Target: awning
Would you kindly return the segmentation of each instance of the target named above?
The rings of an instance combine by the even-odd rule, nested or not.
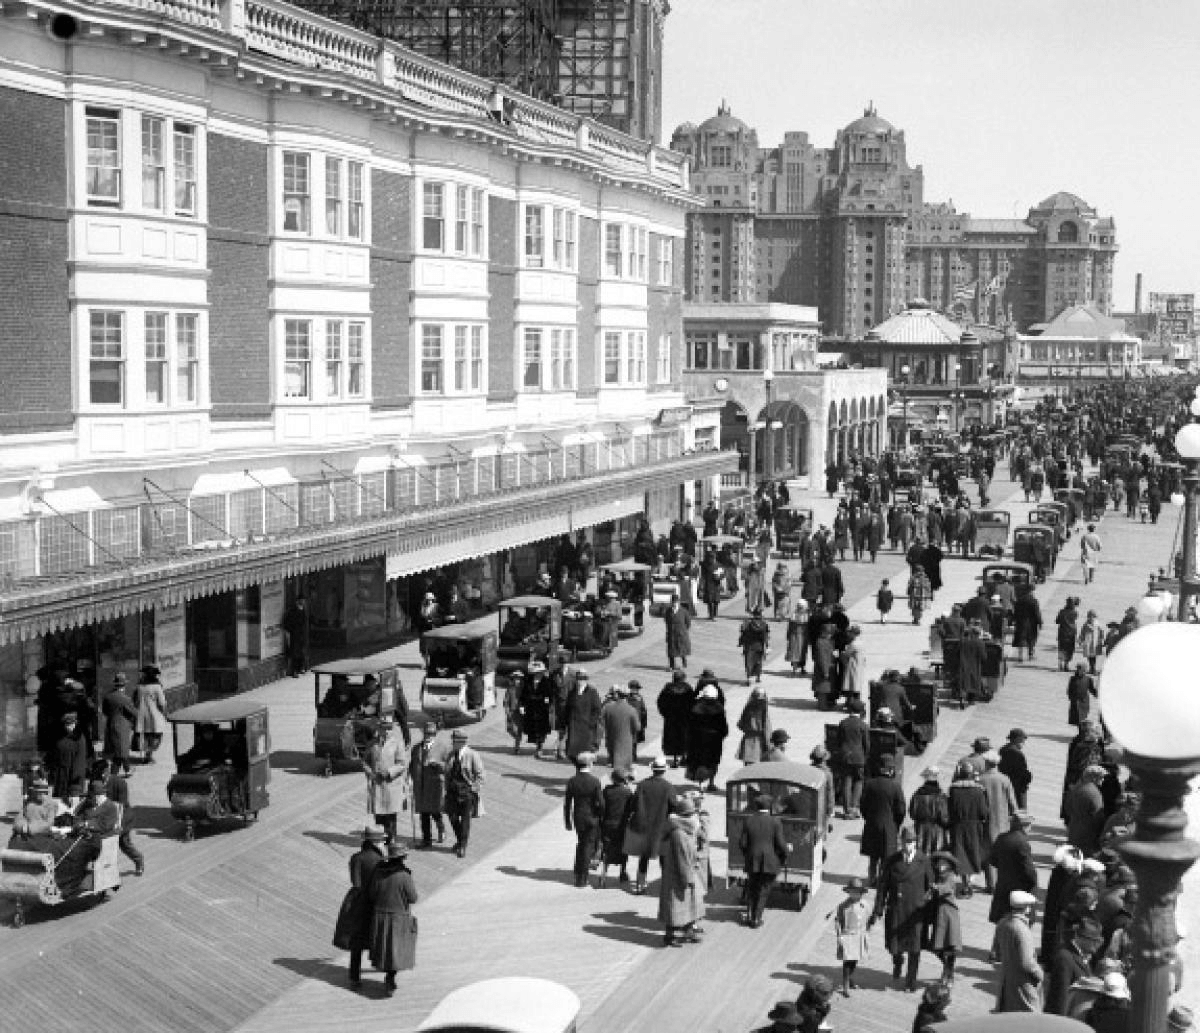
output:
[[[190,496],[206,496],[233,493],[267,487],[275,487],[297,483],[295,478],[285,467],[268,469],[206,474],[200,475],[189,492]]]
[[[145,557],[125,568],[97,570],[68,578],[46,578],[27,586],[0,587],[0,645],[196,598],[277,581],[382,556],[390,557],[393,569],[414,572],[541,539],[640,510],[646,492],[738,469],[736,452],[700,452],[633,468],[478,497],[467,501],[334,525],[296,529],[253,542],[219,545],[213,549],[182,552],[170,558]]]
[[[111,504],[89,487],[44,491],[40,497],[47,507],[60,513],[78,513],[111,508]]]

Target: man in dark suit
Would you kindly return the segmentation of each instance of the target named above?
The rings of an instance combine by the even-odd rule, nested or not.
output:
[[[1037,873],[1032,860],[1028,831],[1032,826],[1033,820],[1027,813],[1018,812],[1010,817],[1010,830],[996,837],[992,844],[989,862],[996,870],[996,882],[989,913],[989,921],[996,925],[1008,912],[1009,894],[1016,889],[1032,893],[1037,885]]]
[[[998,770],[1007,776],[1012,784],[1018,807],[1023,810],[1027,804],[1027,794],[1032,778],[1027,759],[1023,751],[1024,744],[1028,737],[1022,729],[1015,728],[1010,731],[1007,743],[999,750],[1000,758]]]
[[[88,782],[88,793],[76,814],[73,824],[73,831],[86,837],[81,847],[92,860],[100,855],[101,839],[119,834],[121,823],[121,808],[107,797],[107,779],[95,778]]]
[[[822,601],[825,605],[830,606],[840,602],[844,593],[843,579],[839,568],[831,561],[824,565],[821,571]]]
[[[77,713],[73,710],[62,714],[60,734],[46,762],[54,797],[68,803],[83,796],[85,791],[88,771],[89,743],[79,726]]]
[[[912,829],[904,828],[900,834],[901,849],[883,863],[870,925],[882,916],[885,921],[885,945],[893,960],[893,980],[898,982],[902,977],[902,968],[907,957],[906,990],[915,991],[924,924],[925,902],[935,880],[928,858],[916,849],[916,836]]]
[[[746,923],[751,928],[760,928],[763,923],[763,914],[770,889],[787,858],[789,847],[784,837],[782,820],[770,814],[771,798],[761,794],[753,801],[754,811],[745,820],[739,839],[747,878],[746,895]]]
[[[666,779],[667,763],[665,757],[659,756],[651,764],[651,776],[639,783],[629,806],[631,810],[626,834],[639,843],[637,874],[634,893],[638,895],[645,893],[648,869],[651,857],[657,857],[660,842],[666,829],[669,812],[676,795],[676,788]]]
[[[351,887],[343,901],[335,928],[334,945],[343,947],[350,952],[348,980],[351,988],[361,987],[361,964],[363,952],[368,948],[372,913],[369,895],[371,882],[376,868],[383,859],[383,846],[386,836],[383,828],[367,827],[363,831],[360,849],[351,856],[349,863]]]
[[[863,718],[866,706],[861,699],[854,699],[849,703],[850,715],[838,724],[838,757],[841,767],[841,792],[844,818],[860,817],[859,807],[870,744],[869,728]]]
[[[583,752],[575,760],[576,774],[567,782],[564,800],[564,820],[567,831],[575,831],[577,839],[574,864],[575,887],[586,887],[591,863],[596,854],[600,829],[604,810],[602,786],[599,781],[591,772],[594,759],[591,753]]]
[[[868,882],[871,887],[877,886],[880,865],[897,850],[897,836],[906,814],[906,800],[900,783],[895,776],[895,763],[892,755],[886,754],[880,757],[880,773],[864,782],[861,800],[861,811],[864,822],[859,853],[868,858]]]

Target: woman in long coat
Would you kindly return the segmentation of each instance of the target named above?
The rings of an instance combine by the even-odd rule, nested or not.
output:
[[[807,623],[810,616],[810,611],[807,603],[802,599],[789,616],[787,628],[785,660],[790,664],[794,673],[804,670],[801,664],[806,652],[805,647],[807,632]]]
[[[969,762],[960,762],[949,791],[948,814],[951,851],[956,860],[966,895],[972,894],[970,875],[985,871],[987,851],[987,832],[989,815],[986,794],[977,781],[975,769]]]
[[[344,898],[336,921],[333,946],[352,952],[349,977],[352,988],[359,985],[361,953],[369,948],[373,913],[369,891],[375,869],[384,859],[380,847],[384,838],[382,830],[368,827],[364,831],[360,850],[350,857],[349,864],[351,885]]]
[[[520,671],[514,671],[510,676],[504,699],[504,706],[506,730],[513,740],[513,754],[519,753],[524,733],[523,716],[523,699],[526,690],[524,673]]]
[[[954,857],[946,853],[935,853],[932,858],[934,873],[934,883],[930,891],[930,913],[927,927],[928,949],[943,962],[942,982],[948,983],[953,981],[956,960],[963,947],[960,916],[956,901],[958,879]]]
[[[841,652],[842,679],[841,692],[846,699],[859,698],[866,699],[869,691],[869,683],[866,665],[866,657],[858,641],[862,629],[857,625],[852,625],[847,631],[848,642]]]
[[[691,710],[689,717],[687,737],[686,771],[689,778],[699,782],[707,782],[708,789],[715,790],[715,779],[720,763],[724,739],[729,735],[729,727],[723,706],[717,697],[716,689],[710,686],[702,690]]]
[[[762,570],[757,560],[751,560],[745,576],[745,589],[746,611],[749,615],[756,609],[762,609],[766,604],[766,592]]]
[[[676,802],[676,813],[669,815],[667,829],[660,846],[661,879],[658,918],[664,925],[664,946],[676,946],[677,934],[682,941],[694,941],[695,935],[693,927],[699,916],[699,889],[697,885],[696,848],[690,820],[695,814],[695,806],[685,797]]]
[[[919,850],[930,857],[944,849],[948,824],[948,797],[939,784],[940,773],[936,767],[929,767],[922,773],[923,783],[913,794],[909,802],[908,812],[913,821]]]
[[[1057,628],[1056,638],[1059,657],[1059,671],[1067,671],[1072,660],[1076,648],[1078,627],[1078,617],[1077,602],[1074,597],[1070,597],[1056,616],[1055,620]]]
[[[376,865],[368,894],[373,909],[369,945],[369,957],[375,969],[386,972],[385,989],[390,997],[396,991],[396,971],[415,968],[417,936],[417,921],[410,908],[419,898],[411,873],[404,862],[407,855],[407,847],[395,841],[388,847],[388,859]]]
[[[821,629],[813,649],[813,658],[814,666],[812,680],[813,691],[820,709],[825,710],[830,709],[832,705],[833,683],[835,656],[833,637],[835,626],[831,623],[821,624]]]
[[[769,711],[769,702],[765,690],[760,686],[756,686],[749,696],[737,723],[737,727],[743,734],[737,752],[738,758],[748,765],[764,760],[769,749],[772,726]]]
[[[1068,723],[1078,727],[1089,718],[1093,697],[1098,696],[1094,678],[1088,674],[1086,664],[1080,662],[1068,682],[1067,693],[1069,704]]]
[[[535,757],[540,757],[543,746],[551,730],[551,718],[554,702],[554,688],[548,675],[534,670],[532,666],[521,698],[523,731],[526,739],[535,746]]]
[[[159,681],[159,668],[152,666],[147,666],[142,669],[141,683],[136,687],[133,699],[138,711],[135,728],[140,738],[144,764],[154,764],[154,754],[160,745],[167,726],[165,693]]]
[[[664,755],[671,758],[673,764],[677,767],[678,758],[686,754],[688,721],[695,696],[682,670],[676,670],[672,676],[672,680],[665,685],[657,698],[657,708],[663,719],[662,742],[662,750]]]
[[[601,849],[603,866],[599,878],[599,888],[605,888],[609,865],[619,865],[619,880],[626,883],[629,878],[627,870],[628,855],[624,851],[624,838],[630,815],[630,806],[633,796],[631,785],[634,776],[629,772],[614,770],[611,776],[611,784],[602,789],[603,815],[601,822]]]
[[[868,923],[871,911],[865,901],[866,885],[857,877],[850,879],[843,890],[848,896],[836,908],[834,923],[837,946],[837,957],[842,965],[842,995],[848,997],[851,989],[857,988],[853,978],[858,963],[867,959],[869,955]]]
[[[132,735],[137,717],[137,708],[125,691],[126,679],[124,674],[119,673],[114,676],[113,687],[105,696],[102,702],[102,711],[105,719],[104,742],[104,756],[122,766],[127,776],[130,771],[130,755]]]

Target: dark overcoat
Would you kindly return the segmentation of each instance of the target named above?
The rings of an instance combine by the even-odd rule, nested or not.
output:
[[[911,861],[905,859],[903,851],[898,851],[886,859],[881,872],[874,910],[875,916],[885,918],[885,941],[888,952],[894,955],[921,951],[927,896],[934,883],[934,875],[928,858],[918,850]]]
[[[691,654],[690,630],[691,617],[686,608],[681,605],[677,610],[669,608],[664,616],[666,650],[669,656],[685,659]]]
[[[102,711],[105,718],[104,751],[106,756],[127,762],[130,756],[131,740],[138,713],[137,708],[130,697],[122,689],[114,688],[102,700]]]
[[[956,858],[960,874],[970,874],[982,872],[987,856],[988,802],[983,788],[973,781],[964,782],[956,781],[950,787],[948,809],[951,851]]]
[[[700,699],[693,705],[688,722],[688,737],[686,757],[688,771],[694,774],[701,768],[706,769],[713,777],[719,767],[724,741],[729,733],[728,721],[719,700]]]
[[[653,856],[657,851],[661,840],[666,830],[670,806],[676,795],[676,788],[662,776],[653,775],[638,784],[629,806],[628,830],[639,849],[627,849],[626,853]]]
[[[600,719],[603,702],[597,689],[588,682],[581,687],[577,684],[569,693],[566,706],[567,734],[566,754],[573,759],[583,752],[593,752],[597,750],[600,742]]]
[[[1019,829],[1013,829],[996,837],[992,843],[989,862],[996,868],[996,880],[989,910],[989,921],[997,924],[1008,912],[1009,894],[1015,890],[1033,892],[1037,885],[1037,872],[1032,860],[1031,848],[1027,834]]]
[[[366,950],[369,946],[373,911],[369,895],[370,884],[376,867],[384,859],[381,851],[368,841],[349,859],[349,868],[351,885],[342,902],[335,927],[333,945],[344,950]]]
[[[385,972],[411,969],[416,966],[417,920],[411,912],[411,905],[418,900],[418,894],[411,874],[400,859],[389,859],[377,864],[368,892],[373,910],[369,943],[369,956],[374,968]]]
[[[927,937],[927,948],[934,953],[945,951],[960,952],[963,945],[961,930],[961,921],[956,899],[958,880],[955,872],[949,872],[942,878],[937,880],[932,887],[929,906]]]
[[[662,740],[663,755],[675,757],[686,754],[688,720],[694,699],[693,690],[687,682],[678,682],[672,681],[663,688],[658,697],[657,708],[663,719]]]
[[[412,785],[413,805],[415,813],[438,814],[444,811],[446,771],[448,767],[451,752],[446,743],[435,740],[418,743],[411,748],[409,771]]]
[[[747,817],[741,830],[739,844],[743,857],[745,873],[777,875],[787,859],[788,850],[781,819],[765,811],[755,811]]]
[[[860,809],[864,821],[859,854],[871,858],[882,859],[896,852],[899,827],[903,824],[906,812],[905,799],[902,787],[896,777],[879,775],[865,780],[861,796]]]

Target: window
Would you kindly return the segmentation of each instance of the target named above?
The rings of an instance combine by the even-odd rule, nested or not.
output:
[[[304,153],[285,151],[283,155],[283,187],[284,231],[309,233],[310,227],[310,194],[309,155]]]
[[[199,356],[198,317],[194,314],[177,314],[176,319],[176,403],[196,403],[199,399]]]
[[[483,341],[483,327],[473,325],[470,329],[470,390],[480,392],[484,390],[484,364]]]
[[[627,371],[626,382],[634,384],[646,384],[646,336],[644,332],[637,331],[628,333],[627,360]]]
[[[629,268],[630,276],[643,281],[647,281],[648,241],[648,231],[643,228],[632,228],[631,236],[633,246],[631,260]]]
[[[455,227],[454,250],[459,253],[468,253],[469,231],[470,189],[464,186],[458,186],[455,192],[456,203],[455,210]]]
[[[348,161],[347,166],[347,234],[351,239],[362,240],[364,236],[364,191],[363,184],[364,168],[362,162]]]
[[[623,226],[618,224],[610,224],[605,227],[605,271],[609,276],[618,277],[623,276]]]
[[[92,405],[121,405],[124,401],[124,372],[123,313],[117,311],[100,310],[90,312],[89,338],[90,352],[89,383],[89,398]]]
[[[335,158],[325,157],[325,230],[329,236],[340,236],[342,229],[342,162]]]
[[[308,399],[312,398],[311,383],[312,351],[311,336],[311,325],[310,321],[287,319],[285,323],[285,349],[284,394],[285,398]]]
[[[349,397],[362,397],[365,392],[365,324],[353,322],[348,325],[348,370],[347,393]]]
[[[86,178],[87,201],[89,205],[114,206],[121,204],[121,168],[120,117],[117,111],[88,108],[86,116],[87,161]]]
[[[478,393],[483,391],[483,356],[482,327],[477,325],[460,325],[454,327],[453,384],[453,390],[457,393]]]
[[[671,378],[671,353],[673,349],[673,334],[662,334],[659,339],[658,350],[656,358],[656,382],[660,384],[670,383]]]
[[[527,388],[540,388],[542,384],[541,376],[542,358],[542,330],[527,328],[524,333],[523,348],[523,368],[522,385]]]
[[[166,313],[145,313],[144,320],[145,383],[147,404],[162,405],[167,403],[168,375],[167,332],[168,324],[168,317]]]
[[[483,257],[485,253],[484,195],[484,190],[480,188],[473,188],[471,192],[471,254]]]
[[[544,209],[539,206],[530,205],[526,208],[525,231],[525,252],[526,264],[533,268],[541,268],[545,263],[544,216]]]
[[[669,286],[673,284],[673,240],[668,238],[658,240],[658,271],[657,280],[660,285]]]
[[[468,390],[469,378],[469,351],[468,326],[456,326],[454,330],[453,387],[456,392],[464,392]]]
[[[342,393],[344,363],[343,346],[343,325],[341,321],[330,320],[325,323],[325,361],[326,373],[325,394],[327,398],[339,398]]]
[[[444,245],[444,186],[440,183],[425,183],[423,187],[423,206],[422,245],[425,249],[441,251]]]
[[[574,390],[575,386],[575,334],[573,329],[555,329],[551,330],[551,348],[547,389],[552,390]]]
[[[426,393],[441,394],[443,385],[443,326],[435,324],[422,326],[421,372],[420,377],[421,392]]]
[[[164,143],[164,125],[162,119],[143,115],[141,121],[142,183],[142,204],[144,208],[155,211],[162,211],[165,205],[166,161]]]
[[[176,123],[173,132],[173,142],[175,211],[176,215],[195,216],[197,209],[197,180],[196,135],[194,126]]]
[[[712,167],[723,168],[732,166],[732,147],[729,145],[714,145],[711,149],[710,153],[711,159],[710,163]]]
[[[608,384],[616,384],[620,383],[622,363],[621,359],[622,345],[621,334],[617,332],[608,332],[604,334],[603,371],[603,383]]]

